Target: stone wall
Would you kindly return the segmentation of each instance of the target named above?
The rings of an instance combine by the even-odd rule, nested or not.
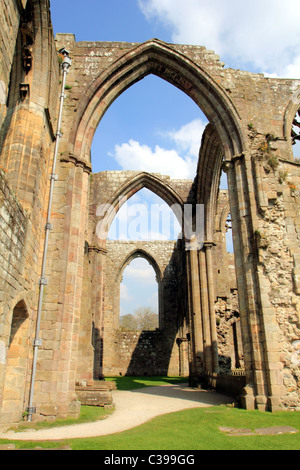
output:
[[[180,296],[184,296],[186,291],[184,280],[179,277],[182,260],[176,242],[170,241],[141,241],[137,242],[131,241],[107,241],[106,268],[106,280],[103,325],[104,329],[103,340],[104,347],[103,356],[103,375],[127,375],[134,375],[134,371],[139,371],[140,375],[179,375],[179,351],[176,341],[179,337],[186,336],[186,332],[182,332],[183,324],[183,313],[180,307]],[[119,331],[119,319],[120,285],[123,271],[129,261],[138,255],[144,257],[151,262],[154,268],[158,284],[159,322],[159,330],[155,332],[147,332],[133,333]],[[149,361],[144,360],[149,351]],[[139,366],[138,362],[139,356],[141,361]]]
[[[293,158],[290,136],[292,120],[299,107],[299,80],[273,79],[239,70],[225,69],[218,56],[201,46],[173,45],[153,38],[143,44],[106,42],[77,42],[73,34],[59,34],[54,41],[48,0],[3,0],[0,34],[0,165],[6,174],[1,173],[1,278],[0,330],[1,416],[17,421],[26,408],[28,387],[31,373],[31,341],[34,335],[39,275],[43,250],[45,217],[54,146],[60,75],[56,49],[65,47],[71,52],[72,64],[68,79],[62,125],[63,134],[58,156],[47,269],[48,284],[45,290],[41,327],[42,346],[39,350],[35,394],[38,415],[52,418],[69,414],[78,415],[79,407],[75,391],[75,379],[90,379],[103,366],[108,371],[118,373],[130,369],[129,351],[151,349],[146,336],[134,337],[117,336],[115,281],[132,246],[106,243],[107,230],[103,228],[104,238],[100,240],[97,231],[99,221],[111,223],[113,211],[101,219],[97,214],[98,205],[109,203],[116,211],[124,200],[146,186],[171,205],[191,202],[205,205],[205,244],[185,253],[183,243],[166,249],[166,244],[143,247],[135,245],[134,250],[145,250],[161,271],[162,297],[162,327],[154,335],[158,351],[167,350],[169,363],[167,373],[186,370],[198,380],[204,372],[215,370],[217,344],[215,308],[228,313],[230,325],[237,308],[228,308],[237,286],[246,379],[244,407],[274,410],[282,408],[299,409],[299,312],[300,278],[299,200],[300,170]],[[106,110],[127,88],[151,73],[155,74],[186,93],[206,115],[210,123],[203,136],[195,181],[173,181],[166,176],[134,172],[107,172],[91,176],[90,152],[94,133]],[[228,208],[225,194],[218,195],[221,166],[228,174],[229,199],[235,254],[235,271],[224,249],[224,231],[215,218],[222,219]],[[15,355],[25,381],[13,387],[16,376]],[[117,354],[124,346],[127,360],[120,364]],[[162,366],[157,354],[153,358],[153,368]],[[12,411],[6,397],[16,397]],[[30,33],[24,35],[24,24]],[[224,355],[232,355],[224,349]]]
[[[107,375],[111,371],[113,375],[142,376],[176,376],[180,375],[179,366],[179,351],[177,345],[166,343],[166,332],[158,330],[156,331],[126,331],[118,330],[115,334],[115,346],[119,355],[119,363],[112,368],[107,368]],[[174,351],[170,360],[170,347]]]
[[[30,366],[30,339],[33,333],[32,314],[33,303],[36,298],[37,285],[34,285],[34,266],[36,262],[35,255],[35,242],[32,236],[31,223],[27,215],[17,200],[15,195],[9,187],[2,171],[0,171],[0,295],[0,394],[1,422],[19,419],[23,411],[23,405],[25,398],[26,373]],[[16,349],[14,338],[16,334],[12,325],[17,322],[18,313],[16,307],[21,303],[26,314],[22,321],[27,320],[23,340],[23,350]],[[21,388],[15,386],[21,381],[23,385]]]
[[[260,279],[262,284],[262,294],[265,317],[268,318],[268,313],[274,311],[276,323],[266,324],[265,328],[271,336],[274,350],[278,345],[278,352],[275,356],[271,349],[269,358],[277,361],[278,366],[276,372],[279,386],[283,386],[285,390],[283,397],[284,405],[293,409],[299,406],[299,394],[300,376],[299,372],[300,358],[299,340],[300,336],[299,263],[300,258],[299,243],[300,238],[299,209],[300,166],[296,163],[286,161],[278,151],[273,150],[271,154],[264,154],[260,163],[261,167],[261,178],[264,189],[265,199],[260,207],[259,227],[256,233]],[[276,149],[276,141],[272,146]],[[280,373],[282,378],[278,379]]]
[[[187,315],[187,310],[182,307],[187,294],[186,276],[181,253],[175,242],[169,241],[138,241],[121,242],[106,240],[109,226],[123,202],[144,187],[154,192],[170,204],[189,200],[192,192],[193,180],[173,180],[166,176],[135,171],[113,171],[92,174],[90,178],[89,207],[86,236],[86,248],[83,265],[84,274],[83,278],[84,286],[81,299],[80,334],[81,340],[79,346],[80,352],[77,363],[77,380],[92,378],[102,374],[109,375],[120,372],[119,353],[115,337],[119,324],[120,277],[127,262],[138,254],[146,257],[154,267],[158,281],[160,305],[160,328],[165,332],[159,334],[161,345],[157,352],[165,349],[166,362],[164,371],[179,374],[178,348],[175,344],[176,338],[186,335],[186,331],[181,331],[182,316]],[[99,235],[103,223],[107,218],[107,225],[103,239]],[[123,363],[122,374],[126,374],[126,368]],[[111,216],[106,216],[112,206]],[[132,354],[135,346],[131,346]],[[187,362],[182,359],[182,365]]]
[[[15,51],[15,45],[18,33],[20,17],[22,11],[20,7],[20,3],[25,8],[27,0],[23,0],[20,2],[16,0],[3,0],[2,5],[2,15],[0,33],[0,127],[1,127],[5,117],[7,108],[7,103],[9,91],[10,79],[11,70]]]
[[[48,0],[28,1],[6,2],[0,16],[2,39],[6,49],[0,59],[1,87],[5,90],[1,100],[0,165],[5,174],[4,195],[1,208],[5,223],[11,224],[6,229],[6,236],[13,238],[2,240],[1,253],[6,261],[3,266],[5,283],[1,292],[1,336],[6,346],[6,370],[2,366],[1,375],[1,391],[4,386],[12,397],[22,394],[14,414],[9,410],[11,420],[19,420],[27,407],[31,375],[32,344],[35,332],[39,281],[43,251],[45,218],[48,201],[49,179],[54,151],[55,129],[57,118],[60,74],[59,65],[52,29]],[[60,406],[62,395],[53,397],[54,405],[52,406],[51,392],[54,388],[50,384],[54,374],[56,384],[66,379],[59,378],[53,370],[58,366],[55,357],[58,348],[53,333],[58,303],[53,307],[47,294],[53,295],[55,257],[48,259],[46,275],[49,282],[45,292],[41,323],[41,333],[42,345],[39,349],[34,401],[39,403],[38,412],[53,416],[64,411]],[[17,349],[14,343],[8,350],[9,338],[17,324],[20,337],[14,333],[14,338],[19,340],[23,350],[19,349],[19,365],[25,378],[21,391],[18,381],[14,380],[14,369],[12,365]],[[5,399],[0,415],[3,420],[10,405]],[[23,341],[26,335],[26,354]]]

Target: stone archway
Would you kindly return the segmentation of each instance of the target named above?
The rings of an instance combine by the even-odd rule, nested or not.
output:
[[[115,293],[113,298],[114,302],[114,308],[113,308],[117,321],[120,315],[120,284],[122,281],[124,271],[129,265],[133,260],[141,258],[147,261],[152,268],[155,275],[156,281],[158,285],[158,309],[159,325],[161,326],[163,323],[162,314],[163,316],[163,307],[162,284],[162,273],[160,268],[158,264],[152,255],[147,252],[147,248],[146,250],[140,242],[140,247],[135,248],[126,258],[120,268],[116,275],[114,284],[115,288]]]
[[[102,371],[104,375],[179,375],[180,371],[179,364],[179,349],[176,341],[179,336],[178,325],[181,320],[178,295],[171,289],[177,281],[179,257],[176,248],[176,243],[169,241],[154,241],[150,242],[136,241],[109,241],[107,245],[106,266],[106,283],[103,319],[103,367]],[[131,261],[138,257],[146,259],[153,268],[158,285],[159,317],[159,327],[154,330],[132,330],[119,327],[119,298],[121,277],[125,269]]]
[[[25,302],[22,300],[15,305],[13,312],[10,335],[6,361],[5,383],[3,393],[3,405],[2,412],[4,416],[8,415],[10,420],[17,422],[21,419],[24,408],[25,396],[26,376],[28,364],[29,344],[29,316]]]
[[[189,56],[179,52],[177,48],[156,39],[153,39],[135,47],[129,52],[123,55],[97,77],[85,92],[78,106],[76,118],[72,126],[68,148],[71,154],[89,164],[90,160],[90,152],[93,136],[102,116],[113,101],[129,87],[149,74],[154,74],[174,85],[193,99],[209,120],[216,128],[221,140],[227,158],[242,152],[245,145],[240,128],[240,117],[231,99],[207,71],[192,61]]]
[[[251,342],[249,361],[246,361],[250,388],[254,387],[252,401],[256,395],[260,397],[272,395],[268,388],[267,372],[264,368],[265,359],[262,345],[264,341],[264,330],[260,327],[259,300],[260,293],[255,272],[256,266],[255,256],[252,256],[252,240],[256,222],[256,203],[254,197],[251,164],[247,141],[242,130],[241,117],[229,95],[210,74],[181,50],[179,46],[171,46],[157,40],[150,40],[143,44],[133,45],[128,52],[122,53],[118,52],[116,60],[96,76],[82,94],[76,109],[76,116],[72,123],[70,133],[64,143],[64,155],[61,162],[75,162],[76,168],[82,168],[82,172],[90,167],[90,150],[94,133],[103,115],[113,101],[125,90],[139,80],[151,73],[155,74],[173,84],[190,96],[204,113],[210,122],[202,142],[197,177],[198,198],[193,198],[193,204],[205,204],[205,242],[202,249],[196,246],[187,249],[189,304],[188,323],[190,327],[193,346],[191,374],[200,379],[203,374],[217,370],[217,348],[213,309],[214,294],[212,265],[213,227],[212,223],[222,162],[225,160],[230,181],[230,201],[233,223],[237,236],[234,243],[235,250],[239,257],[239,292],[245,324],[248,325],[250,313],[255,311],[255,324],[261,333],[252,335],[252,329],[248,326],[245,342]],[[105,235],[117,204],[116,199],[117,191],[109,201],[113,208],[110,214],[103,218],[108,224],[101,224],[102,238],[102,245],[95,241],[95,232],[92,243],[101,253],[101,267],[97,271],[104,272]],[[254,348],[259,350],[260,366],[257,371],[257,377],[263,374],[263,382],[258,386],[258,381],[253,376]],[[83,218],[83,207],[78,213],[78,205],[74,205],[74,211],[70,218],[76,220]],[[134,185],[127,192],[138,190]],[[254,274],[248,277],[249,270]]]
[[[126,180],[113,194],[108,200],[98,205],[96,210],[96,214],[99,219],[96,230],[96,235],[98,239],[97,243],[104,247],[106,242],[108,232],[113,219],[118,211],[127,200],[141,189],[144,188],[148,189],[158,196],[171,207],[183,231],[183,209],[184,203],[182,198],[176,191],[168,181],[164,181],[157,176],[146,172],[135,172],[133,176],[129,176]],[[123,172],[125,176],[127,172]]]
[[[205,204],[204,245],[179,243],[180,263],[178,276],[186,285],[186,293],[182,292],[180,310],[186,312],[180,332],[183,345],[189,337],[190,374],[196,381],[217,368],[214,329],[214,227],[213,222],[218,196],[218,183],[221,167],[227,172],[243,340],[247,384],[243,401],[244,407],[275,411],[281,407],[292,409],[299,407],[298,359],[300,274],[300,247],[299,206],[300,166],[293,158],[290,138],[292,123],[299,106],[299,80],[269,78],[259,74],[225,68],[217,55],[202,46],[167,44],[154,38],[144,43],[77,42],[72,34],[51,35],[49,0],[13,1],[5,9],[0,21],[11,47],[0,56],[1,84],[1,165],[5,171],[0,175],[3,204],[0,215],[2,229],[1,254],[6,263],[2,268],[1,329],[3,333],[0,342],[1,396],[4,382],[6,353],[12,310],[16,292],[36,292],[39,279],[49,178],[55,138],[54,131],[60,87],[59,67],[56,49],[67,48],[73,60],[65,96],[62,124],[63,134],[57,163],[56,188],[53,197],[53,230],[50,237],[47,264],[48,283],[44,299],[43,341],[47,337],[46,353],[40,355],[37,373],[37,413],[46,416],[78,415],[79,407],[75,392],[76,379],[91,373],[93,353],[91,344],[92,316],[96,315],[101,324],[105,291],[105,265],[108,247],[100,245],[96,232],[96,207],[113,199],[128,177],[118,174],[112,185],[113,175],[91,175],[90,149],[95,130],[106,110],[123,91],[149,74],[154,74],[182,90],[199,106],[210,122],[203,136],[197,173],[188,191],[179,184],[162,177],[163,185],[172,187],[179,197],[178,203]],[[163,195],[163,187],[152,178],[144,176],[144,182]],[[34,324],[36,303],[33,294],[26,304]],[[34,34],[28,38],[20,31],[23,21]],[[139,184],[132,180],[125,195],[137,190]],[[177,201],[169,191],[170,202]],[[25,378],[29,382],[29,370]]]
[[[183,202],[189,198],[193,182],[188,180],[183,183],[169,178],[142,172],[128,172],[106,172],[93,175],[91,188],[90,209],[90,223],[94,228],[93,235],[89,240],[86,261],[89,265],[87,272],[91,279],[90,306],[94,334],[93,375],[97,377],[108,371],[118,373],[112,365],[118,361],[118,355],[114,348],[113,333],[118,328],[118,310],[120,282],[120,274],[126,263],[134,256],[141,254],[148,260],[153,267],[159,281],[159,294],[161,310],[160,321],[161,330],[156,336],[160,336],[159,343],[166,341],[163,337],[162,330],[167,324],[169,329],[170,344],[174,347],[178,324],[177,317],[181,311],[172,306],[166,314],[165,309],[171,297],[171,285],[177,282],[174,276],[174,269],[180,269],[183,273],[182,260],[174,241],[129,242],[107,241],[107,235],[111,224],[122,204],[142,188],[146,188],[157,195],[173,209],[175,215],[181,223]],[[88,371],[86,364],[91,364],[91,354],[82,352],[78,366],[86,375]],[[173,371],[179,372],[179,358],[175,364],[174,354],[166,346],[166,358],[168,357]],[[161,261],[163,267],[159,267],[156,261],[156,252],[160,253]],[[106,194],[101,193],[103,179],[106,185]],[[167,358],[163,368],[165,374],[168,369]],[[184,278],[178,292],[186,286]],[[117,177],[119,184],[117,191],[115,182]],[[173,316],[173,326],[171,325],[170,316]],[[177,306],[176,293],[173,300]],[[181,330],[180,337],[185,336]],[[178,351],[176,346],[176,355]]]

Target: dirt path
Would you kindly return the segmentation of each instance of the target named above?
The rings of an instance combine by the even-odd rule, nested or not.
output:
[[[190,408],[205,407],[233,402],[232,398],[219,394],[215,392],[189,388],[185,383],[179,385],[170,385],[150,387],[129,391],[113,391],[113,398],[115,406],[115,412],[107,419],[91,423],[78,424],[42,430],[28,430],[21,432],[8,431],[0,434],[1,439],[34,441],[45,440],[56,440],[107,435],[124,431],[140,425],[157,416]]]

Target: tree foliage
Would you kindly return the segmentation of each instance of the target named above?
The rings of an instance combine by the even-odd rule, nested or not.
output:
[[[155,330],[159,326],[158,321],[158,314],[153,311],[150,307],[141,307],[134,312],[134,314],[130,314],[124,315],[120,317],[120,328],[126,330],[133,330],[140,331],[147,330],[147,331],[151,330]]]

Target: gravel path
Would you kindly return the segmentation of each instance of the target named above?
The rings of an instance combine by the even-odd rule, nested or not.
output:
[[[190,388],[185,384],[178,385],[169,385],[149,387],[128,391],[113,391],[113,399],[115,406],[115,410],[113,414],[105,420],[101,420],[93,423],[86,423],[48,429],[38,430],[27,430],[20,432],[9,431],[0,434],[1,439],[34,441],[45,440],[56,440],[107,435],[124,431],[140,425],[157,416],[190,408],[205,407],[232,402],[232,398],[220,394],[216,392]]]

